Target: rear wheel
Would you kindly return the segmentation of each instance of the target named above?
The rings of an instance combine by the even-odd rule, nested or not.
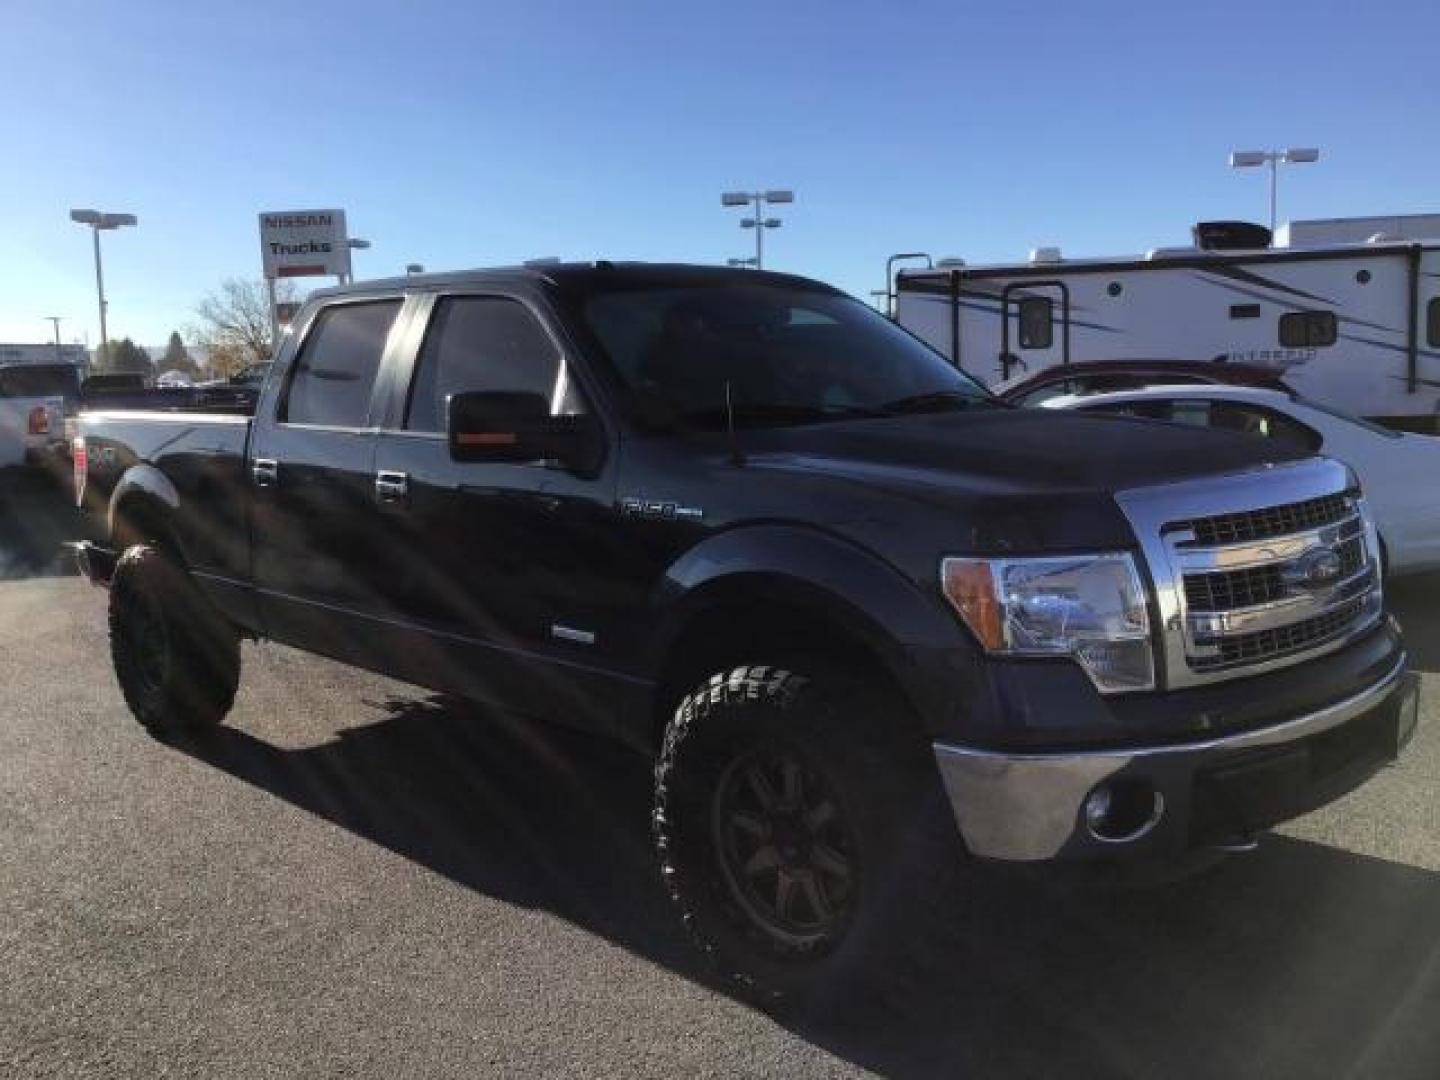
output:
[[[157,546],[137,543],[118,559],[111,582],[109,618],[112,659],[118,682],[133,714],[146,728],[159,735],[212,728],[221,722],[233,702],[238,683],[240,664],[238,631],[210,604],[179,565]]]
[[[717,673],[682,700],[669,727],[657,769],[654,830],[664,880],[696,942],[729,981],[764,1001],[871,999],[876,991],[906,987],[916,974],[921,954],[940,955],[939,942],[963,923],[965,855],[927,743],[904,725],[903,704],[871,691],[816,658],[780,668],[752,664]]]

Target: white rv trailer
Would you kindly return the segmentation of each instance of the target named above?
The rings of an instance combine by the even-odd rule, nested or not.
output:
[[[1066,362],[1125,359],[1234,361],[1273,367],[1301,394],[1398,427],[1435,432],[1440,408],[1440,215],[1295,221],[1280,229],[1272,246],[1269,229],[1244,223],[1221,222],[1196,225],[1194,247],[1155,249],[1140,257],[1066,259],[1054,248],[1037,248],[1026,263],[969,266],[958,260],[943,260],[933,268],[900,270],[895,279],[895,317],[900,323],[989,385]]]

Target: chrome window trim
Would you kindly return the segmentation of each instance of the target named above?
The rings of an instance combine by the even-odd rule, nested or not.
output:
[[[1354,502],[1364,533],[1366,570],[1374,575],[1373,604],[1343,632],[1314,646],[1264,660],[1209,670],[1192,670],[1189,659],[1197,654],[1190,638],[1184,583],[1185,571],[1229,570],[1287,560],[1331,536],[1338,537],[1351,519],[1272,539],[1200,549],[1179,547],[1194,535],[1175,528],[1176,523],[1301,502],[1350,490],[1354,486],[1349,469],[1339,462],[1320,457],[1289,463],[1267,465],[1245,473],[1214,476],[1116,493],[1115,500],[1132,527],[1153,584],[1160,664],[1156,682],[1168,690],[1210,684],[1293,666],[1337,650],[1372,628],[1383,613],[1377,542],[1373,523],[1363,497]],[[1304,607],[1293,622],[1323,614],[1328,609],[1323,602]],[[1256,562],[1265,551],[1271,559]],[[1208,617],[1225,613],[1207,612]]]

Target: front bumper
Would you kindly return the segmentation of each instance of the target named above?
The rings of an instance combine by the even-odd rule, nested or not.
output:
[[[1418,678],[1407,671],[1403,652],[1383,676],[1355,694],[1295,718],[1213,738],[1170,745],[1056,753],[1018,753],[970,748],[936,741],[935,758],[969,852],[979,857],[1014,861],[1083,860],[1177,856],[1190,848],[1244,841],[1254,833],[1323,805],[1359,785],[1396,757],[1414,734],[1417,712]],[[1153,795],[1142,813],[1118,830],[1092,828],[1086,812],[1087,799],[1101,785],[1125,794],[1128,803]]]

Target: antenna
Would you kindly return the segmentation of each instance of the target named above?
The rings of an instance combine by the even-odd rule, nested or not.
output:
[[[745,459],[740,449],[736,437],[733,402],[731,388],[731,381],[727,379],[724,384],[725,402],[728,435],[730,444],[731,461],[736,467],[745,465]]]

